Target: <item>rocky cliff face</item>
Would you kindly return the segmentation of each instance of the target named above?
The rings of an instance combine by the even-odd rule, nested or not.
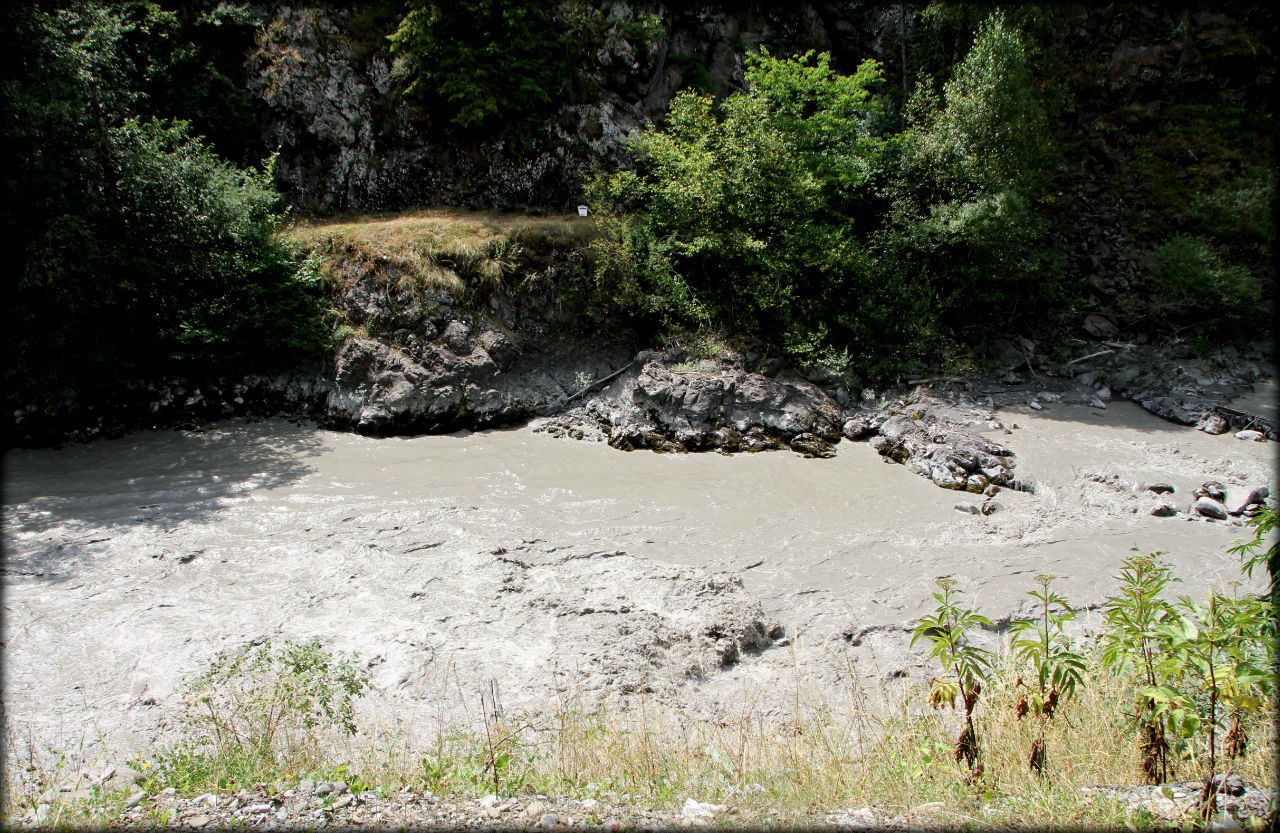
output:
[[[401,95],[385,33],[360,26],[358,5],[259,6],[263,28],[249,64],[249,84],[267,149],[280,149],[276,178],[288,202],[302,210],[390,209],[435,204],[504,209],[566,207],[580,200],[582,179],[595,164],[616,165],[626,158],[626,137],[663,116],[674,93],[690,85],[723,94],[742,85],[744,54],[763,45],[777,54],[830,51],[836,68],[851,72],[866,57],[881,61],[895,96],[918,76],[923,53],[916,15],[902,5],[825,2],[789,4],[672,4],[633,0],[603,0],[601,45],[577,70],[595,100],[565,105],[547,121],[545,137],[527,154],[515,154],[500,141],[459,135]],[[1228,8],[1211,11],[1131,4],[1055,8],[1045,39],[1066,71],[1058,128],[1086,145],[1064,173],[1065,212],[1081,199],[1110,219],[1121,212],[1113,188],[1096,187],[1100,177],[1114,175],[1146,131],[1156,129],[1168,108],[1191,98],[1264,106],[1272,61],[1263,26]],[[1076,260],[1088,266],[1097,293],[1120,291],[1135,270],[1121,255],[1127,242],[1119,229],[1100,246],[1074,252]],[[662,34],[651,42],[638,40],[633,23],[653,15],[662,23]]]
[[[812,3],[773,8],[710,3],[691,5],[607,0],[601,4],[605,26],[601,46],[579,70],[588,86],[599,91],[593,102],[567,104],[547,122],[545,139],[526,154],[514,154],[500,141],[467,136],[464,142],[399,93],[386,39],[354,34],[355,9],[329,6],[260,6],[263,29],[250,63],[249,87],[259,115],[265,147],[280,150],[275,177],[287,201],[301,210],[394,209],[417,205],[451,205],[478,208],[562,208],[580,201],[582,178],[596,165],[615,165],[626,159],[625,138],[663,115],[673,94],[692,83],[722,93],[742,85],[744,53],[762,44],[779,53],[827,50],[851,69],[864,57],[893,58],[886,34],[902,30],[899,7],[861,9],[857,3]],[[652,44],[627,39],[628,26],[644,15],[658,15],[665,32]]]

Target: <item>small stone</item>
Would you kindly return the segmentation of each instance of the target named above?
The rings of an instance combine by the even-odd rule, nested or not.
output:
[[[536,825],[543,828],[556,826],[559,822],[559,817],[553,813],[547,813],[542,815]]]
[[[955,504],[954,508],[958,511],[970,514],[977,515],[982,514],[981,509],[978,505],[971,503],[963,502]]]
[[[1094,408],[1099,409],[1106,409],[1108,405],[1104,401],[1098,398],[1094,398],[1090,400],[1089,405]]]
[[[1246,790],[1246,783],[1239,775],[1235,774],[1225,775],[1220,773],[1214,776],[1213,781],[1214,789],[1220,793],[1232,796],[1240,796],[1244,794]]]
[[[345,793],[335,800],[331,806],[334,809],[339,809],[344,808],[354,803],[355,799],[350,793]]]
[[[542,802],[535,800],[528,805],[524,811],[524,815],[530,818],[541,817],[547,809]]]
[[[211,793],[205,793],[193,799],[191,803],[194,805],[206,805],[212,807],[216,807],[217,803],[217,797]]]
[[[502,813],[501,809],[497,807],[487,807],[482,809],[482,815],[491,819],[496,819],[500,817]]]
[[[593,811],[599,807],[599,803],[596,799],[588,798],[581,801],[581,809],[588,811]]]
[[[1106,386],[1099,388],[1096,392],[1096,397],[1104,402],[1109,401],[1112,397],[1112,392],[1110,388]]]
[[[125,806],[128,810],[136,807],[146,798],[147,794],[146,792],[141,790],[132,794],[126,799]]]
[[[1165,503],[1162,503],[1151,510],[1150,515],[1154,517],[1171,517],[1177,514],[1176,508]]]
[[[1236,432],[1234,436],[1238,439],[1257,442],[1262,442],[1266,440],[1266,435],[1259,431],[1251,429],[1247,429]]]
[[[1234,833],[1234,831],[1244,831],[1239,823],[1226,812],[1222,812],[1212,818],[1210,825],[1210,829],[1211,833]]]
[[[723,811],[725,809],[724,805],[716,805],[708,803],[699,802],[691,798],[687,798],[682,808],[682,815],[692,818],[710,818],[717,812]]]
[[[1229,425],[1225,419],[1220,414],[1210,412],[1204,415],[1196,424],[1196,428],[1209,434],[1218,435],[1225,433],[1229,429]]]
[[[247,807],[243,810],[247,814],[265,814],[271,812],[272,808],[271,804],[255,804]]]
[[[1235,516],[1242,514],[1250,505],[1261,504],[1270,496],[1269,489],[1264,486],[1251,488],[1243,487],[1233,487],[1227,490],[1223,502],[1229,514]]]
[[[1115,324],[1106,318],[1095,314],[1089,314],[1083,321],[1082,326],[1085,331],[1096,338],[1103,339],[1113,339],[1118,335],[1119,331]]]
[[[483,808],[490,808],[496,806],[498,802],[498,797],[494,794],[487,794],[478,800],[479,805]]]
[[[1226,508],[1219,502],[1207,496],[1198,498],[1193,507],[1194,512],[1202,516],[1219,520],[1225,520],[1229,517]]]
[[[316,784],[311,780],[303,780],[298,782],[296,789],[299,794],[311,794],[316,792]]]
[[[1146,484],[1145,490],[1158,494],[1174,493],[1175,489],[1173,485],[1165,483]]]
[[[185,821],[189,827],[196,828],[200,828],[212,823],[212,818],[207,815],[202,814],[191,817]]]
[[[1038,411],[1043,409],[1043,406],[1037,401],[1033,400],[1028,403],[1030,408]]]

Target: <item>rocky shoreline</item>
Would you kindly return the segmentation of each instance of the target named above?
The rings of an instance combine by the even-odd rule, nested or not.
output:
[[[172,787],[153,794],[121,783],[137,773],[112,769],[94,784],[129,792],[118,813],[108,819],[112,829],[248,829],[261,831],[364,828],[510,830],[598,830],[603,831],[774,826],[845,829],[906,830],[930,829],[943,822],[937,804],[926,803],[903,811],[879,806],[785,814],[748,801],[717,804],[687,798],[679,809],[653,808],[624,794],[601,792],[589,783],[587,791],[600,797],[579,798],[533,794],[501,798],[492,793],[475,798],[404,789],[388,794],[371,791],[354,792],[345,782],[301,780],[290,784],[258,785],[250,789],[227,789],[184,799]],[[1173,782],[1134,788],[1090,787],[1077,791],[1098,801],[1115,801],[1126,810],[1126,819],[1141,811],[1159,825],[1176,825],[1196,817],[1203,783]],[[1213,830],[1229,830],[1267,819],[1274,809],[1278,791],[1245,782],[1237,776],[1229,776],[1217,798],[1218,815],[1213,818]],[[25,828],[59,823],[54,806],[45,802],[20,819]]]

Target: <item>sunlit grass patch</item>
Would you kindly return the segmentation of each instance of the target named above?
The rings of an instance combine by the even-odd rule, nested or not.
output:
[[[584,247],[596,234],[594,222],[574,215],[542,216],[443,208],[397,213],[358,214],[299,221],[287,235],[307,252],[319,252],[332,264],[344,258],[365,257],[398,269],[397,288],[409,290],[441,290],[459,295],[476,286],[494,287],[525,265],[536,267],[556,251],[571,251]]]

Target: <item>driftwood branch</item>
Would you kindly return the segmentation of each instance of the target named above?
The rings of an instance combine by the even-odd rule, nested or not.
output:
[[[959,382],[964,380],[960,377],[950,376],[939,376],[906,381],[906,385],[917,385],[943,381],[952,382]]]
[[[1074,364],[1116,352],[1112,349],[1105,349],[1067,362],[1068,366]]]
[[[634,365],[633,361],[620,369],[596,381],[589,384],[567,398],[566,402],[572,401],[583,394],[604,384],[616,378]]]

